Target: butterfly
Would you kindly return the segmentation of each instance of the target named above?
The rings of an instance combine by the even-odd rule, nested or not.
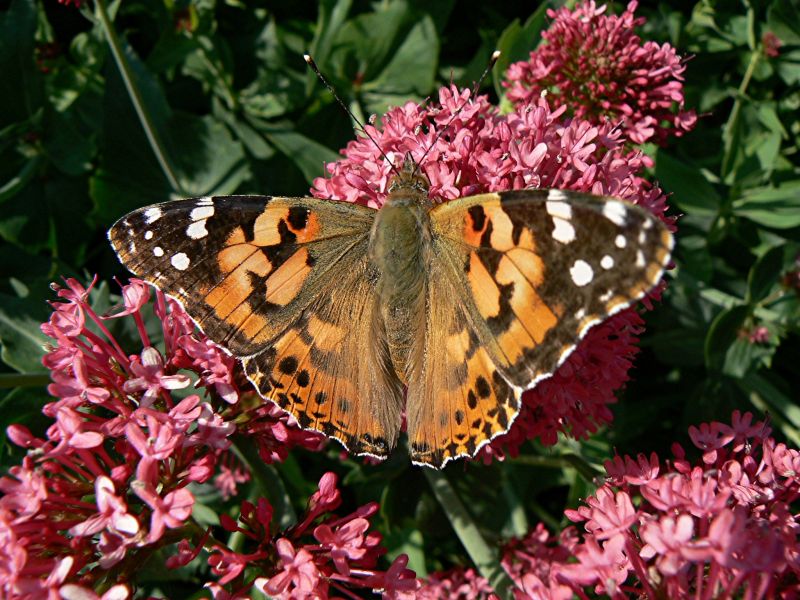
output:
[[[120,219],[109,231],[109,238],[122,263],[132,272],[177,299],[208,337],[241,360],[244,371],[260,395],[291,414],[301,426],[335,438],[352,453],[384,459],[397,444],[404,412],[412,463],[439,468],[457,457],[471,457],[494,438],[508,430],[521,409],[521,394],[556,372],[590,328],[641,298],[660,281],[674,242],[665,225],[647,210],[619,199],[561,190],[532,189],[482,194],[435,204],[428,197],[429,182],[409,157],[391,179],[385,204],[378,210],[351,203],[307,197],[223,196],[178,200],[141,208]]]

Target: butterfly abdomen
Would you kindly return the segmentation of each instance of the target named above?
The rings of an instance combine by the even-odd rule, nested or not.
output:
[[[430,246],[430,222],[427,209],[414,195],[393,194],[377,215],[372,230],[370,240],[370,257],[380,276],[377,288],[391,359],[395,371],[402,380],[407,381],[410,365],[415,362],[410,358],[424,331],[427,263],[426,254]]]

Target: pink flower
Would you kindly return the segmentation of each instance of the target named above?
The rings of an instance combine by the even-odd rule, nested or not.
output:
[[[420,587],[420,583],[416,578],[415,572],[407,568],[408,560],[408,555],[402,554],[395,558],[385,575],[383,586],[383,597],[389,600],[413,600],[416,596],[416,590]]]
[[[139,425],[132,421],[125,427],[125,433],[130,444],[138,452],[142,458],[137,467],[137,478],[142,481],[152,483],[156,481],[159,462],[164,461],[171,457],[183,440],[182,436],[167,422],[163,422],[151,415],[147,415],[145,419],[147,426],[147,435]]]
[[[625,543],[625,535],[619,534],[612,537],[601,546],[597,543],[593,537],[589,537],[576,553],[578,564],[569,564],[561,566],[558,571],[558,578],[582,586],[595,584],[595,592],[599,594],[615,595],[618,591],[620,586],[627,579],[631,566],[624,551]]]
[[[325,524],[318,526],[314,531],[314,537],[330,552],[336,569],[342,574],[346,576],[350,574],[349,560],[358,560],[364,557],[369,549],[364,546],[365,539],[364,535],[369,528],[369,521],[363,518],[357,518],[335,529]]]
[[[69,529],[71,534],[79,537],[95,534],[106,528],[118,533],[126,535],[135,535],[139,529],[139,522],[127,512],[127,506],[124,500],[115,495],[114,483],[107,476],[100,476],[95,481],[95,493],[98,509],[98,513],[90,517],[85,521]]]
[[[92,590],[75,584],[66,584],[59,589],[60,597],[64,600],[128,600],[130,597],[130,590],[125,584],[117,584],[110,588],[100,596]]]
[[[710,424],[701,424],[699,429],[693,426],[689,427],[689,435],[695,446],[704,451],[703,460],[708,464],[713,464],[717,459],[717,450],[724,447],[734,439],[734,432],[729,426],[715,422]]]
[[[762,37],[762,42],[765,55],[771,58],[777,58],[780,54],[780,49],[784,42],[774,33],[770,31],[766,31]]]
[[[671,517],[665,517],[657,521],[646,522],[642,527],[640,535],[645,544],[639,554],[644,558],[648,559],[658,556],[656,563],[657,568],[665,575],[676,575],[688,563],[683,559],[682,552],[694,535],[694,521],[690,516],[683,514],[676,520]]]
[[[182,526],[191,513],[194,502],[194,497],[187,489],[181,488],[167,493],[163,498],[146,484],[133,485],[134,492],[152,509],[151,515],[150,530],[148,538],[149,544],[157,541],[163,534],[166,528],[174,528]]]
[[[659,464],[658,457],[655,452],[652,452],[649,461],[644,454],[639,454],[635,460],[631,457],[627,456],[623,457],[615,456],[613,460],[609,460],[604,463],[604,466],[608,475],[614,483],[627,483],[635,485],[642,485],[656,478],[659,473]]]
[[[508,97],[516,106],[535,104],[544,94],[553,105],[565,104],[574,116],[598,124],[606,122],[621,124],[625,136],[638,145],[652,138],[658,143],[663,143],[669,135],[679,136],[695,127],[696,117],[694,111],[684,111],[683,81],[684,63],[670,45],[640,40],[633,29],[643,24],[645,19],[634,17],[637,2],[630,2],[622,16],[605,16],[606,5],[599,7],[591,0],[577,5],[573,11],[565,7],[546,11],[553,23],[541,34],[545,42],[531,53],[529,60],[513,63],[506,72]]]
[[[297,551],[289,540],[282,538],[276,541],[277,552],[281,562],[282,570],[259,587],[264,593],[281,598],[311,597],[317,590],[320,574],[313,561],[312,555],[304,549]]]
[[[145,408],[150,407],[157,398],[161,390],[181,389],[187,387],[191,382],[188,376],[182,374],[172,375],[164,375],[164,363],[162,357],[156,349],[151,347],[145,347],[142,352],[140,361],[132,360],[130,368],[136,377],[125,382],[123,388],[127,393],[145,391],[140,400],[140,406]]]
[[[611,488],[606,485],[597,490],[595,496],[587,499],[588,506],[579,508],[578,511],[565,511],[566,516],[574,521],[586,521],[585,528],[599,540],[607,539],[630,528],[637,520],[637,514],[633,507],[630,496],[625,492],[619,492],[615,495]]]

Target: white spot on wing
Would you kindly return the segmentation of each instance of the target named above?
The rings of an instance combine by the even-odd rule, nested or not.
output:
[[[553,218],[554,226],[552,237],[557,241],[566,244],[568,244],[575,240],[575,230],[570,222],[562,218],[556,217]]]
[[[129,245],[129,252],[132,254],[136,252],[136,246],[134,241],[131,241]]]
[[[607,270],[612,268],[614,265],[614,260],[610,255],[606,255],[601,259],[600,263],[601,267]]]
[[[640,268],[644,268],[645,266],[645,260],[644,255],[641,250],[637,250],[636,257],[636,266]]]
[[[181,270],[186,270],[191,262],[188,257],[185,253],[181,252],[176,254],[171,257],[171,263],[176,269]]]
[[[546,209],[549,215],[553,217],[557,217],[568,220],[572,218],[572,212],[571,207],[568,203],[561,201],[556,201],[548,200],[546,203]],[[554,192],[559,190],[551,190],[548,196],[549,198]]]
[[[618,248],[622,248],[626,247],[627,243],[626,239],[622,234],[618,234],[615,239],[615,244]]]
[[[154,236],[154,235],[153,231],[149,230],[145,232],[144,236],[145,240],[151,240]]]
[[[164,254],[164,250],[159,246],[155,246],[153,249],[153,254],[157,257],[162,257]]]
[[[610,300],[613,295],[613,290],[609,290],[607,291],[601,295],[600,295],[598,299],[602,302],[606,302]]]
[[[197,205],[200,206],[213,206],[213,199],[210,197],[202,197],[197,200]]]
[[[646,241],[646,232],[647,231],[643,230],[639,232],[638,241],[640,245],[644,245]]]
[[[190,212],[190,218],[194,221],[198,221],[206,219],[214,215],[214,209],[213,205],[199,205]]]
[[[144,213],[144,218],[146,223],[150,224],[158,220],[162,215],[162,210],[158,207],[153,207],[148,209]]]
[[[187,227],[186,232],[187,236],[192,239],[197,240],[202,238],[208,235],[208,232],[206,228],[206,220],[200,220],[192,223]]]
[[[586,262],[580,259],[575,261],[570,270],[570,274],[575,285],[581,287],[591,282],[594,274],[590,265]]]
[[[547,199],[554,201],[562,201],[567,199],[567,195],[561,190],[555,189],[551,189],[548,193]],[[548,211],[549,213],[549,208]]]
[[[603,207],[603,215],[610,221],[619,226],[624,226],[626,221],[627,210],[625,206],[622,202],[612,200],[607,202]]]

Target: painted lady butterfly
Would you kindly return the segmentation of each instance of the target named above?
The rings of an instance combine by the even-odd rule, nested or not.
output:
[[[335,438],[354,454],[385,458],[397,442],[405,409],[412,462],[440,468],[453,458],[475,455],[483,445],[509,429],[520,409],[521,393],[554,373],[592,326],[630,305],[659,283],[674,241],[665,226],[646,210],[618,199],[557,190],[529,190],[482,194],[434,205],[428,198],[428,182],[409,159],[391,181],[387,200],[380,211],[345,202],[308,198],[233,196],[180,200],[141,208],[120,219],[109,231],[109,239],[125,267],[180,301],[207,336],[241,359],[245,372],[261,395],[292,414],[301,426]]]

